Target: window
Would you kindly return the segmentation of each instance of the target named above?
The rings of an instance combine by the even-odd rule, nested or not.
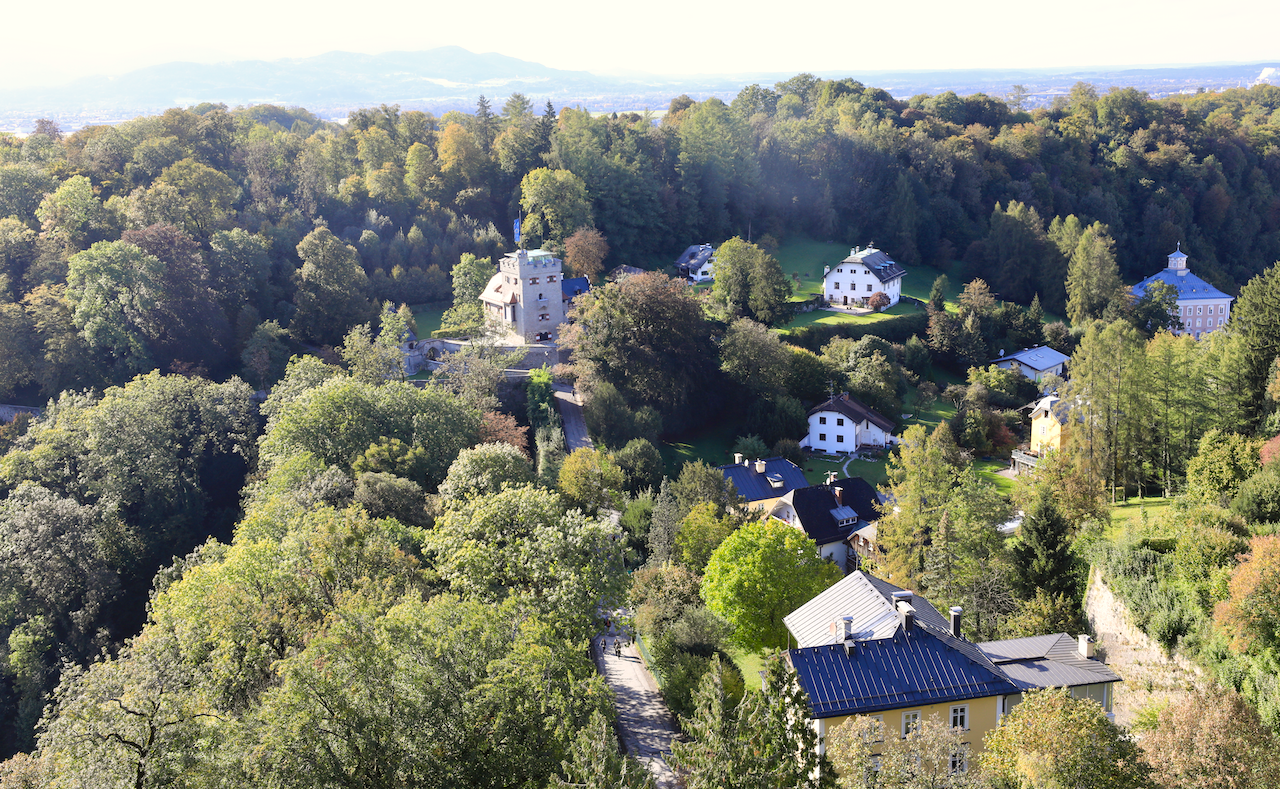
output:
[[[827,437],[825,433],[820,433],[819,436],[819,440],[822,441],[826,441]]]
[[[839,443],[843,443],[844,441],[844,437],[841,433],[836,436],[836,442]]]
[[[963,730],[968,730],[968,705],[957,705],[950,707],[951,727]]]
[[[837,271],[837,273],[843,273],[843,269],[842,268],[838,268]]]
[[[546,297],[544,293],[539,293],[538,296],[538,300],[541,301],[546,301]]]
[[[1225,314],[1225,305],[1219,305],[1218,310],[1218,314],[1221,315]]]
[[[1203,307],[1197,307],[1197,314],[1203,314]]]
[[[833,283],[833,288],[838,290],[839,288],[840,290],[840,284],[838,281]]]
[[[1046,425],[1041,425],[1040,428],[1040,435],[1042,436],[1046,435],[1047,427]]]
[[[549,314],[544,313],[539,315],[539,321],[549,321],[550,317]]]
[[[902,712],[902,737],[906,737],[911,734],[920,730],[921,712],[917,711]]]
[[[827,418],[824,416],[820,416],[819,419],[819,424],[823,425],[827,424]]]
[[[535,285],[539,284],[539,278],[537,277],[532,277],[528,280],[530,285]]]
[[[1217,324],[1218,326],[1222,326],[1223,324],[1223,320],[1222,318],[1218,318]]]
[[[967,755],[965,751],[957,751],[951,755],[951,761],[950,770],[952,774],[961,773],[967,773]]]
[[[547,283],[554,283],[556,280],[556,275],[548,275],[546,278]]]
[[[1201,319],[1198,318],[1196,322],[1196,324],[1197,328],[1201,327]]]
[[[845,420],[842,418],[837,418],[837,426],[843,426]]]
[[[872,284],[868,283],[866,287],[867,291],[868,292],[872,292]]]
[[[870,743],[880,743],[884,741],[884,730],[883,715],[868,716],[869,722],[868,734]]]

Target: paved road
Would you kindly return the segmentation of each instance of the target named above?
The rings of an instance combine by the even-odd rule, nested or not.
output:
[[[621,657],[616,657],[614,648],[618,638],[611,627],[610,633],[595,637],[592,647],[597,666],[614,692],[616,709],[626,751],[635,756],[654,774],[661,789],[672,789],[676,786],[675,777],[665,758],[670,752],[670,745],[676,733],[672,717],[660,695],[654,678],[643,663],[634,644],[628,641],[621,651]]]
[[[581,402],[573,388],[565,384],[555,383],[553,388],[562,418],[566,440],[566,449],[570,453],[579,448],[594,448],[594,444],[590,438],[584,420]]]

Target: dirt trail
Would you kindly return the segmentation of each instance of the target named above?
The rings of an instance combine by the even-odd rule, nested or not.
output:
[[[1113,705],[1116,723],[1129,727],[1138,713],[1150,704],[1183,696],[1192,685],[1201,680],[1201,670],[1179,654],[1168,658],[1161,647],[1132,623],[1132,617],[1124,603],[1117,598],[1102,579],[1100,572],[1095,569],[1091,577],[1085,603],[1085,614],[1096,636],[1098,655],[1125,681],[1115,686]]]

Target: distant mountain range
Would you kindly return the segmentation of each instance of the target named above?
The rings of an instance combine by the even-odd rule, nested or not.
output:
[[[335,51],[311,58],[207,64],[176,62],[145,68],[117,77],[94,77],[51,88],[0,91],[0,130],[27,131],[38,117],[51,117],[70,129],[94,123],[114,122],[176,106],[189,106],[208,101],[232,106],[265,103],[304,107],[324,118],[341,119],[352,109],[385,103],[440,113],[452,109],[472,110],[480,94],[487,95],[497,111],[510,93],[522,92],[540,105],[549,99],[557,106],[578,105],[600,111],[664,109],[675,95],[686,94],[699,100],[715,95],[729,102],[743,86],[755,83],[769,85],[795,75],[790,73],[752,73],[672,77],[640,74],[604,76],[582,71],[567,71],[496,53],[476,54],[456,46],[420,51],[368,55]],[[1104,90],[1111,85],[1133,86],[1157,97],[1204,88],[1247,87],[1269,68],[1268,76],[1274,80],[1276,63],[1195,65],[1151,68],[1056,70],[986,70],[821,72],[823,78],[851,77],[901,97],[952,90],[962,95],[978,92],[1004,96],[1015,83],[1030,90],[1033,102],[1044,103],[1082,79]]]

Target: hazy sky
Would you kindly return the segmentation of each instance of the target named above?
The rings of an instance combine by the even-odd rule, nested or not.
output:
[[[476,52],[498,52],[558,68],[608,72],[629,70],[676,74],[758,71],[849,71],[989,67],[1058,67],[1274,60],[1280,58],[1276,7],[1264,0],[1225,0],[1213,3],[1082,0],[1070,4],[1003,0],[975,4],[944,0],[730,4],[665,0],[631,3],[585,0],[449,2],[399,2],[395,0],[320,1],[306,4],[276,0],[226,0],[186,5],[167,0],[65,0],[52,4],[18,2],[5,9],[6,43],[0,50],[0,87],[17,87],[55,83],[90,74],[114,74],[174,60],[212,61],[306,57],[333,50],[373,53],[457,45]]]

